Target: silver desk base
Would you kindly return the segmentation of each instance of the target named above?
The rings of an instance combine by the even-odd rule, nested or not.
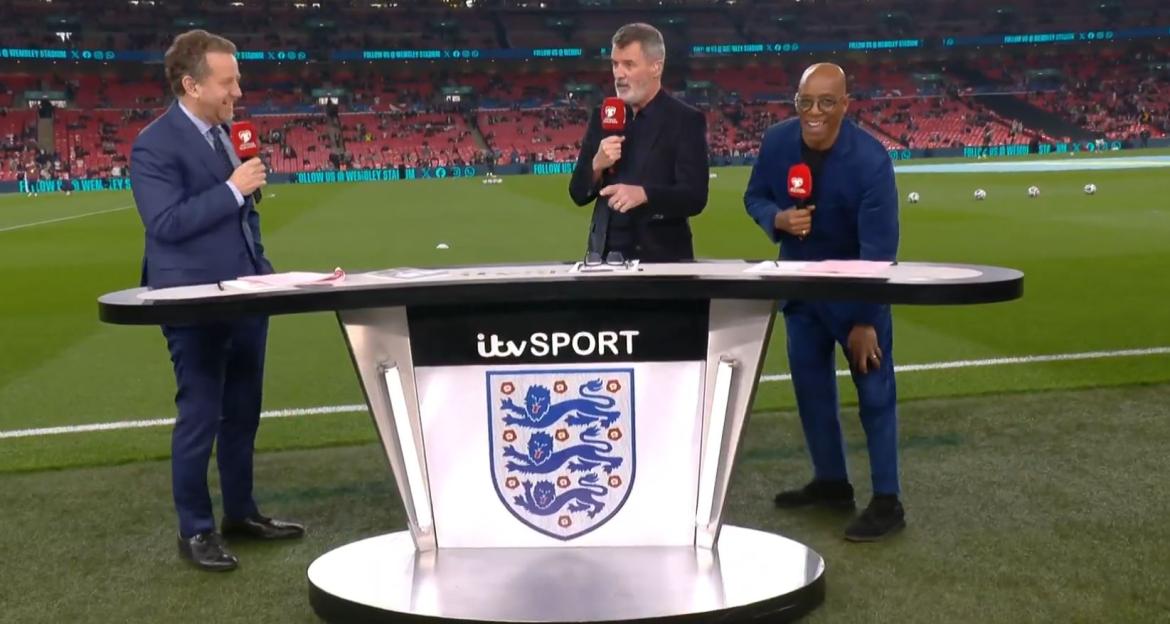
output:
[[[774,622],[794,619],[819,605],[824,599],[824,561],[815,551],[779,535],[724,525],[716,552],[686,547],[613,548],[446,549],[418,554],[407,532],[397,532],[355,542],[330,551],[314,561],[308,569],[310,601],[316,613],[329,622],[676,622]]]

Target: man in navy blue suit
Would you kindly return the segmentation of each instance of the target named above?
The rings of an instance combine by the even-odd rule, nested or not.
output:
[[[242,96],[234,43],[199,29],[179,35],[165,54],[165,75],[177,101],[140,133],[133,146],[130,171],[135,201],[146,231],[141,284],[154,288],[210,283],[273,271],[261,243],[259,216],[255,204],[266,181],[266,170],[259,157],[240,164],[227,134],[236,101]],[[235,570],[239,561],[226,546],[224,536],[277,539],[301,537],[303,526],[262,516],[253,498],[253,452],[260,411],[268,318],[253,318],[239,321],[163,326],[176,378],[178,415],[172,438],[172,480],[174,501],[179,518],[179,549],[181,556],[204,570]],[[217,532],[208,487],[207,472],[213,443],[216,447],[223,502],[222,533]]]
[[[811,66],[802,76],[795,102],[799,118],[777,124],[766,132],[744,198],[746,211],[779,247],[781,260],[808,261],[832,259],[895,260],[899,240],[898,199],[892,162],[881,143],[844,117],[848,107],[845,72],[838,66],[825,63]],[[905,526],[898,475],[896,390],[894,373],[892,319],[889,305],[846,302],[786,301],[782,307],[787,333],[788,355],[799,413],[814,470],[813,480],[803,488],[779,493],[774,500],[778,507],[789,508],[813,505],[849,510],[855,509],[853,489],[847,472],[835,373],[835,345],[843,347],[858,394],[860,417],[867,439],[874,498],[863,513],[846,528],[845,537],[852,541],[874,541],[892,534]],[[788,193],[788,168],[802,162],[812,168],[812,205],[796,207]]]

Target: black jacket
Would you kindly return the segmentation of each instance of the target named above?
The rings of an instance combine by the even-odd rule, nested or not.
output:
[[[705,115],[662,90],[646,109],[652,113],[645,118],[649,125],[640,134],[637,161],[618,163],[619,182],[643,186],[649,202],[629,212],[634,240],[633,256],[652,263],[694,259],[692,237],[687,218],[699,214],[704,208],[708,200],[709,171]],[[592,160],[603,137],[600,125],[600,106],[591,116],[569,187],[569,195],[579,207],[595,200],[587,251],[604,253],[611,211],[605,198],[597,194],[610,181],[607,175],[596,186],[592,182]]]

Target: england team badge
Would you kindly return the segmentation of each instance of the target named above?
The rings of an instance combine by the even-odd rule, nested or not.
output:
[[[634,369],[619,369],[582,369],[494,371],[486,372],[491,464],[494,486],[503,504],[520,522],[541,533],[565,541],[572,540],[599,527],[616,515],[629,496],[635,473]]]

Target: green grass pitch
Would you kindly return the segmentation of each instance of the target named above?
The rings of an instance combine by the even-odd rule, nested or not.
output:
[[[1153,621],[1170,611],[1163,585],[1170,572],[1170,499],[1161,492],[1170,467],[1170,354],[909,372],[899,376],[908,531],[887,544],[857,547],[840,541],[846,519],[824,514],[780,514],[769,506],[772,492],[807,479],[807,463],[787,381],[762,384],[729,504],[732,522],[787,534],[818,549],[828,559],[828,599],[811,621]],[[174,550],[174,519],[169,500],[168,427],[0,439],[0,552],[4,552],[4,617],[15,621],[233,621],[264,612],[274,621],[311,621],[302,574],[309,561],[334,546],[404,526],[399,503],[364,413],[265,420],[260,429],[257,486],[263,508],[309,521],[313,533],[300,545],[240,547],[244,569],[225,578],[199,574],[180,565]],[[1164,168],[1050,173],[964,174],[899,174],[899,193],[920,192],[921,203],[901,205],[901,260],[997,264],[1025,271],[1025,297],[1017,302],[973,307],[897,307],[895,361],[914,364],[1170,346],[1170,216]],[[137,284],[143,233],[128,192],[0,198],[0,431],[172,417],[173,377],[158,328],[105,326],[96,319],[96,296]],[[580,259],[590,210],[571,206],[565,177],[510,177],[498,186],[467,180],[271,187],[261,208],[265,245],[278,270],[360,270],[398,266]],[[272,319],[264,404],[267,410],[357,404],[363,402],[334,317],[322,314]],[[692,222],[701,258],[767,258],[776,252],[741,207],[748,169],[717,169],[707,210]],[[854,412],[845,407],[851,466],[863,503],[869,496],[863,440]],[[765,374],[787,373],[782,330],[771,342]],[[196,611],[183,608],[210,592],[224,597]],[[842,379],[842,400],[853,402],[853,388]],[[987,189],[987,201],[973,201],[974,188]],[[1090,181],[1100,189],[1093,197],[1080,190]],[[1041,187],[1040,198],[1026,197],[1031,184]]]

